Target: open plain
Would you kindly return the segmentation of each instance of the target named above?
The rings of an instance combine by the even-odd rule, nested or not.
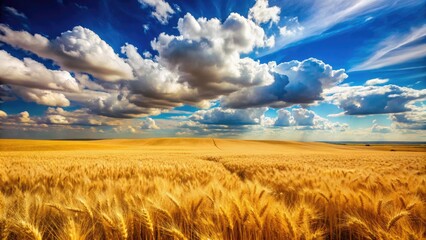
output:
[[[1,239],[422,239],[426,238],[426,150],[424,145],[395,145],[391,146],[337,145],[332,144],[271,141],[252,141],[217,139],[175,139],[65,141],[0,139],[0,229]]]

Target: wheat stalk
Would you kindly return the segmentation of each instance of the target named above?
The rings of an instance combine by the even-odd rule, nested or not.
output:
[[[8,223],[6,219],[3,219],[2,218],[0,227],[1,231],[0,236],[1,240],[7,240],[9,235]]]
[[[361,208],[364,209],[364,202],[362,196],[363,195],[359,195],[360,205],[361,203]]]
[[[327,155],[291,154],[270,152],[264,155],[241,153],[235,155],[229,150],[220,160],[224,165],[199,160],[200,156],[211,156],[204,152],[193,153],[183,152],[166,154],[156,148],[154,157],[135,148],[129,152],[126,145],[125,155],[127,159],[123,160],[124,152],[114,150],[90,152],[55,151],[55,154],[44,152],[17,152],[0,151],[0,240],[45,238],[53,239],[202,239],[206,237],[212,239],[313,239],[317,238],[348,239],[422,239],[425,229],[423,224],[425,204],[421,197],[425,191],[424,166],[416,152],[405,156],[394,154],[388,155],[382,150],[378,156],[375,149],[367,153],[355,151]],[[237,172],[244,172],[248,177],[242,182]]]
[[[144,207],[141,211],[142,219],[144,224],[149,231],[151,236],[154,236],[154,225],[149,213],[147,209],[145,208]]]
[[[83,206],[86,212],[90,217],[93,221],[94,218],[94,215],[90,207],[86,201],[84,199],[78,198],[78,200]]]
[[[157,206],[152,206],[153,209],[154,207],[154,211],[159,213],[163,216],[167,217],[167,219],[172,220],[173,218],[169,211],[167,211],[167,210]]]
[[[71,240],[78,239],[78,235],[77,230],[75,224],[75,222],[71,219],[73,218],[70,218],[68,219],[67,232],[70,239]]]
[[[232,201],[232,205],[233,205],[239,219],[240,220],[244,219],[243,218],[243,215],[240,207],[237,203],[235,199]]]
[[[171,194],[166,194],[167,196],[172,202],[176,207],[177,208],[180,210],[181,209],[181,205],[179,203]]]
[[[196,205],[192,208],[193,210],[193,214],[196,214],[199,208],[203,202],[204,198],[200,198],[197,203],[198,204],[194,204]]]
[[[381,215],[382,204],[383,202],[384,201],[380,200],[377,205],[376,211],[378,216],[380,217]]]
[[[232,219],[228,212],[226,211],[221,207],[220,206],[220,210],[222,214],[224,217],[226,224],[227,222],[227,227],[232,230],[233,230],[234,227]]]
[[[410,213],[407,211],[402,211],[400,212],[391,218],[387,224],[387,230],[390,230],[396,223],[398,221],[403,217],[408,216]]]
[[[415,207],[416,203],[412,203],[408,205],[407,204],[406,210],[409,211]]]
[[[403,208],[406,209],[407,207],[407,206],[404,199],[402,199],[404,198],[400,196],[399,199]]]
[[[367,235],[371,238],[374,239],[374,234],[365,222],[356,217],[352,216],[351,216],[349,217],[348,218],[347,225],[350,227],[354,228],[356,230],[361,233],[365,233]]]
[[[170,234],[173,238],[181,240],[188,240],[188,239],[180,230],[175,227],[170,228],[172,229],[165,229],[166,232]]]
[[[30,239],[37,240],[42,240],[42,235],[36,227],[29,223],[23,220],[21,220],[16,223],[15,224],[17,228],[21,230],[22,233],[24,233],[24,235]]]
[[[118,220],[118,228],[121,238],[125,240],[128,238],[128,230],[127,225],[122,214],[117,212],[116,215],[116,216]]]
[[[266,209],[267,210],[269,205],[267,204],[263,207],[262,207],[259,213],[259,216],[261,217],[266,213]]]
[[[64,209],[77,213],[85,213],[85,211],[78,208],[70,207],[64,207]]]
[[[287,215],[284,213],[283,217],[286,223],[289,230],[289,232],[291,237],[295,237],[295,233],[294,228]]]
[[[105,213],[100,214],[102,215],[102,218],[107,225],[112,228],[116,227],[115,226],[115,225],[114,221]]]

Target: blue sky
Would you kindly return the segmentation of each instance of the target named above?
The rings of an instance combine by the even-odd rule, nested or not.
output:
[[[344,0],[172,1],[165,0],[91,1],[6,1],[0,5],[0,137],[5,138],[136,138],[159,137],[223,137],[247,139],[272,139],[314,141],[426,141],[426,2],[419,0]]]

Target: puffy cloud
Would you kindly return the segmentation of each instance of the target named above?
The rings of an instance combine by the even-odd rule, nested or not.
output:
[[[96,115],[92,114],[90,110],[86,108],[83,108],[72,111],[67,111],[59,107],[55,108],[49,107],[43,116],[37,118],[36,121],[41,124],[71,125],[88,126],[115,126],[119,125],[124,124],[123,120],[119,120],[119,119]]]
[[[34,120],[30,117],[30,114],[26,111],[21,112],[17,114],[11,114],[9,115],[2,111],[0,111],[4,113],[4,115],[0,114],[2,116],[0,116],[2,123],[0,126],[0,129],[2,129],[6,128],[10,125],[22,125],[27,126],[35,124]]]
[[[390,79],[385,79],[375,78],[373,79],[367,80],[365,84],[367,86],[379,85],[387,83],[389,80]]]
[[[314,111],[303,108],[295,108],[290,111],[282,109],[277,110],[277,117],[273,119],[275,123],[270,126],[279,127],[291,127],[300,130],[322,130],[343,131],[347,130],[349,126],[347,124],[343,124],[336,122],[332,122],[327,119],[321,117],[314,112]]]
[[[3,8],[9,13],[15,16],[20,17],[26,19],[27,19],[27,17],[24,13],[20,12],[16,9],[12,7],[6,6]]]
[[[260,125],[263,127],[273,127],[276,121],[276,118],[268,117],[264,115],[262,115],[260,121]]]
[[[405,129],[422,130],[426,130],[426,106],[421,106],[423,107],[415,107],[411,111],[403,113],[393,114],[390,117],[393,122],[393,126],[398,129]]]
[[[96,91],[88,89],[83,89],[79,92],[62,92],[66,97],[68,99],[82,106],[86,106],[88,102],[95,99],[102,98],[104,99],[109,97],[113,92],[116,92],[116,90],[110,90]],[[82,84],[81,87],[83,87]]]
[[[145,120],[140,122],[139,128],[142,129],[160,129],[156,124],[155,120],[154,120],[151,118],[146,118]]]
[[[204,124],[225,125],[254,125],[259,124],[262,116],[267,109],[265,108],[238,109],[224,109],[220,107],[216,107],[208,110],[200,110],[194,113],[190,118],[190,120]]]
[[[101,91],[105,90],[103,86],[101,85],[96,81],[90,79],[89,75],[76,73],[75,76],[76,80],[80,83],[79,84],[80,89],[85,89]]]
[[[299,109],[293,109],[292,111],[294,120],[296,125],[299,126],[311,126],[315,125],[314,122],[314,120],[317,115],[313,111],[302,108],[297,108]]]
[[[189,12],[182,18],[178,20],[178,29],[183,39],[192,40],[199,42],[203,39],[209,40],[205,43],[213,46],[205,46],[207,49],[208,47],[215,48],[222,47],[225,51],[241,53],[247,53],[251,51],[256,47],[264,47],[266,38],[263,29],[250,20],[245,18],[237,13],[231,13],[224,22],[223,24],[216,18],[209,19],[203,18],[195,19]],[[176,37],[169,39],[171,40],[176,39]]]
[[[0,111],[0,118],[6,118],[8,116],[7,113],[1,110]]]
[[[284,89],[288,85],[289,81],[287,76],[278,74],[274,74],[275,78],[274,82],[270,85],[266,86],[262,86],[249,88],[245,88],[239,91],[232,93],[227,96],[222,98],[221,102],[224,106],[234,108],[244,108],[251,107],[266,106],[278,102],[284,101],[285,95],[288,92]]]
[[[112,129],[117,133],[127,133],[125,132],[132,133],[139,133],[143,131],[141,130],[148,130],[146,129],[156,130],[160,129],[156,124],[155,120],[154,120],[151,118],[145,118],[147,119],[139,120],[136,123],[134,120],[132,124],[122,124],[115,127]]]
[[[279,31],[281,36],[286,37],[294,37],[297,35],[299,35],[303,33],[304,27],[300,25],[299,20],[298,22],[298,17],[295,17],[287,19],[286,23],[283,27],[279,27]]]
[[[11,89],[17,95],[27,100],[51,106],[69,106],[69,100],[77,102],[94,114],[119,118],[132,118],[155,114],[186,104],[204,108],[210,107],[210,100],[248,86],[261,86],[273,82],[273,77],[267,64],[262,64],[249,58],[240,58],[240,54],[247,53],[258,47],[263,47],[268,43],[263,30],[252,21],[233,13],[222,23],[217,19],[209,19],[201,18],[197,20],[189,14],[179,20],[178,27],[181,36],[170,36],[163,33],[151,44],[160,54],[152,59],[143,58],[133,45],[127,44],[122,49],[122,53],[126,55],[126,59],[119,58],[110,47],[93,32],[81,27],[76,27],[51,41],[38,34],[33,35],[24,31],[14,31],[4,25],[0,25],[0,40],[35,53],[42,57],[52,59],[64,69],[75,70],[75,80],[67,71],[51,71],[31,59],[18,60],[4,52],[3,57],[14,60],[9,63],[18,66],[1,66],[8,69],[20,69],[23,76],[39,73],[50,77],[37,82],[35,77],[22,81],[16,73],[2,82],[15,85]],[[122,81],[118,84],[99,81],[97,78],[110,81],[125,79],[123,75],[131,76],[132,81]],[[83,72],[91,74],[93,78]],[[5,79],[10,75],[3,75]]]
[[[250,52],[256,47],[264,47],[267,41],[263,29],[261,28],[252,21],[245,18],[236,13],[231,13],[222,25],[219,20],[215,18],[208,20],[205,18],[196,19],[189,13],[179,20],[178,27],[181,36],[171,36],[163,33],[156,39],[152,43],[152,47],[159,52],[158,62],[179,76],[178,82],[197,91],[197,95],[205,99],[213,99],[223,94],[227,94],[246,86],[252,86],[268,84],[273,81],[273,77],[269,72],[269,68],[266,64],[262,64],[249,58],[240,58],[240,54]]]
[[[51,91],[52,90],[43,90],[31,88],[16,86],[12,86],[12,88],[13,92],[26,101],[30,102],[34,102],[38,104],[49,106],[55,106],[66,107],[70,105],[70,101],[68,100],[64,94]]]
[[[0,104],[5,102],[8,101],[12,101],[16,100],[16,96],[15,95],[12,91],[11,87],[9,85],[1,84],[0,85]]]
[[[155,12],[152,12],[152,16],[156,18],[159,22],[163,24],[167,24],[169,19],[175,12],[170,5],[166,1],[162,0],[138,0],[143,6],[147,5],[153,8],[155,8]]]
[[[180,105],[182,101],[177,94],[168,106],[157,103],[163,100],[154,99],[156,101],[144,101],[149,97],[156,93],[159,98],[167,98],[168,85],[161,85],[166,83],[157,80],[164,78],[168,78],[164,68],[151,60],[143,61],[142,58],[136,60],[141,60],[138,65],[132,61],[136,58],[129,54],[132,58],[127,60],[133,64],[138,77],[138,82],[134,84],[127,83],[119,85],[114,83],[101,82],[96,79],[92,79],[86,74],[75,73],[76,79],[71,76],[69,72],[65,71],[55,71],[46,69],[43,65],[33,60],[26,58],[22,61],[8,54],[7,52],[0,50],[0,59],[5,63],[0,66],[1,73],[0,82],[5,83],[10,85],[9,90],[2,95],[3,100],[11,99],[8,95],[14,94],[26,100],[49,106],[59,106],[63,107],[71,105],[69,99],[79,103],[85,107],[90,108],[92,113],[107,116],[121,118],[128,118],[145,116],[159,113],[160,109],[169,108]],[[144,89],[144,91],[149,93],[145,99],[135,97],[139,89]],[[126,89],[120,90],[123,86],[132,88],[136,91],[129,94]],[[138,106],[128,100],[131,98],[136,99],[142,103]],[[159,92],[154,92],[151,84],[155,84],[155,88]],[[123,62],[129,69],[133,70],[127,63]],[[157,65],[157,70],[152,68]],[[174,81],[177,82],[176,76]]]
[[[145,59],[137,52],[137,48],[132,45],[128,44],[122,47],[122,52],[128,57],[127,61],[134,71],[135,78],[136,79],[127,83],[130,91],[129,100],[135,104],[142,107],[146,107],[171,108],[176,106],[180,106],[183,102],[194,104],[200,101],[196,97],[197,93],[193,90],[189,89],[189,87],[179,82],[179,76],[175,73],[166,68],[160,64],[150,59]]]
[[[70,125],[93,126],[115,126],[119,127],[126,126],[131,126],[140,129],[159,129],[154,120],[150,118],[142,119],[118,119],[105,116],[101,116],[92,114],[90,110],[86,108],[79,109],[72,111],[67,111],[61,108],[49,108],[45,113],[45,115],[36,119],[37,123],[54,124]]]
[[[72,31],[65,32],[55,39],[50,41],[42,35],[38,34],[33,35],[25,31],[15,31],[0,23],[0,40],[15,47],[30,51],[43,58],[51,59],[63,68],[69,70],[88,73],[98,78],[108,81],[115,81],[125,79],[133,79],[132,70],[128,64],[116,54],[112,48],[95,33],[89,29],[78,26],[74,27]]]
[[[274,46],[275,44],[275,36],[270,36],[265,42],[265,46],[269,47],[269,48]]]
[[[376,120],[373,120],[373,125],[371,129],[371,132],[374,133],[389,133],[391,132],[391,128],[389,127],[379,125]]]
[[[332,87],[346,79],[347,75],[343,69],[337,70],[333,70],[331,66],[317,59],[310,58],[301,62],[296,60],[279,64],[275,68],[275,80],[271,85],[248,88],[243,89],[237,92],[232,93],[228,96],[222,99],[223,106],[237,108],[243,108],[257,106],[289,106],[293,104],[309,104],[319,100],[323,100],[323,90]]]
[[[209,124],[205,124],[195,121],[188,121],[180,122],[176,128],[180,130],[175,134],[179,136],[185,136],[183,135],[190,136],[215,136],[219,137],[222,136],[237,136],[248,131],[252,130],[253,126],[254,127],[258,125],[229,125]]]
[[[255,5],[251,8],[249,10],[249,14],[248,12],[249,19],[253,19],[256,23],[260,24],[261,23],[266,23],[270,21],[273,23],[278,23],[280,19],[279,13],[280,15],[281,10],[279,7],[275,6],[269,7],[269,5],[268,0],[256,0],[256,1]]]
[[[138,120],[133,120],[131,124],[120,124],[113,128],[114,131],[118,133],[128,132],[131,133],[139,133],[143,131],[141,130],[156,130],[160,129],[156,124],[155,120],[151,118],[144,118],[146,119]]]
[[[2,123],[0,126],[0,130],[2,133],[11,132],[19,135],[23,132],[30,130],[40,131],[44,131],[48,125],[44,124],[39,124],[36,119],[35,117],[31,117],[29,113],[26,111],[16,114],[12,114],[5,116],[7,117],[2,118]]]
[[[160,114],[162,110],[165,110],[164,104],[157,108],[152,102],[145,105],[147,106],[137,105],[128,99],[135,94],[131,94],[126,88],[122,89],[105,89],[102,91],[96,91],[88,89],[84,89],[77,93],[63,92],[67,99],[77,103],[81,106],[90,110],[90,113],[115,118],[129,118],[144,117],[150,115],[156,115]]]
[[[152,54],[148,51],[144,51],[143,54],[144,58],[147,58],[148,59],[152,57]]]
[[[374,133],[379,133],[383,134],[392,132],[390,127],[383,126],[377,125],[379,124],[374,124],[371,129],[371,132]]]
[[[12,56],[4,50],[0,50],[0,60],[2,63],[0,66],[0,83],[16,85],[34,88],[55,90],[72,91],[79,91],[79,87],[77,81],[71,76],[69,72],[63,71],[51,70],[47,69],[44,65],[29,58],[25,58],[22,61]]]
[[[221,134],[228,133],[229,135],[241,133],[249,130],[270,128],[289,127],[298,130],[318,130],[341,131],[346,131],[349,125],[330,121],[317,115],[315,112],[302,108],[297,108],[290,111],[283,109],[278,109],[276,118],[266,117],[265,114],[267,108],[230,109],[217,107],[207,110],[201,110],[196,112],[189,117],[189,121],[184,121],[179,124],[180,134],[197,134],[201,135],[216,134]]]
[[[286,102],[295,103],[310,103],[314,101],[323,99],[321,95],[324,89],[332,87],[346,79],[348,76],[343,69],[333,70],[332,66],[326,64],[320,60],[314,58],[310,58],[301,62],[296,60],[280,64],[274,69],[278,73],[288,76],[289,84],[284,88],[287,92]]]
[[[118,127],[114,127],[113,130],[117,133],[125,133],[127,132],[132,133],[136,133],[137,131],[137,129],[132,126],[116,126]]]
[[[337,87],[327,92],[328,96],[327,99],[344,110],[346,115],[363,115],[374,114],[397,113],[410,111],[409,103],[416,101],[421,100],[426,98],[426,89],[418,90],[406,87],[402,87],[394,85],[387,85],[383,86],[365,86],[343,87]]]
[[[119,119],[96,115],[92,114],[87,108],[78,109],[73,111],[67,111],[60,107],[56,108],[51,107],[46,110],[43,116],[36,116],[30,117],[29,113],[25,111],[18,114],[9,115],[2,117],[2,130],[11,130],[18,129],[21,131],[25,131],[25,129],[36,131],[40,131],[44,129],[51,128],[57,130],[89,130],[99,132],[104,132],[109,129],[123,131],[124,129],[128,132],[141,132],[141,130],[148,129],[154,130],[159,129],[154,120],[150,118],[140,119]],[[129,130],[134,129],[134,131]]]
[[[129,102],[128,96],[124,93],[112,93],[105,97],[100,96],[96,98],[90,99],[87,103],[86,101],[86,106],[89,107],[91,113],[110,117],[119,118],[129,118],[142,117],[150,115],[157,115],[161,113],[161,109],[151,108],[146,108],[138,106],[131,102]]]
[[[283,109],[279,109],[277,112],[277,117],[274,123],[274,126],[284,127],[294,125],[294,118],[291,113],[287,110]]]
[[[61,115],[50,115],[46,117],[48,118],[47,119],[49,123],[56,124],[69,124],[69,123],[66,117]]]
[[[30,118],[30,117],[29,113],[27,111],[23,111],[25,112],[22,112],[15,116],[11,116],[14,117],[20,122],[23,123],[29,123],[34,121]]]
[[[321,117],[317,115],[314,111],[302,108],[295,108],[297,109],[292,109],[292,113],[294,120],[294,125],[299,127],[298,128],[298,129],[305,130],[329,130],[346,131],[348,127],[348,125],[346,124],[342,124],[337,122],[335,123],[331,122],[327,119]]]

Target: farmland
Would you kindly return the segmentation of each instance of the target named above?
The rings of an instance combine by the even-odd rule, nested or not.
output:
[[[217,139],[179,139],[168,139],[72,141],[0,140],[0,229],[1,239],[419,239],[426,238],[426,158],[425,146],[417,145],[374,146],[270,141],[252,141]]]

